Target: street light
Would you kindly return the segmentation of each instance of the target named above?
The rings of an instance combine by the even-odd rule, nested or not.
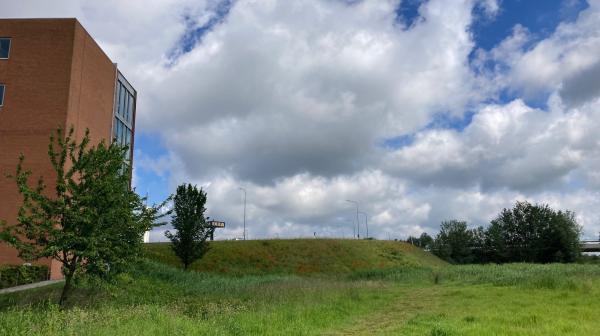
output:
[[[366,231],[366,238],[369,238],[368,223],[368,217],[367,213],[363,212],[358,212],[363,215],[364,215],[365,219]]]
[[[347,202],[354,203],[356,206],[356,211],[357,229],[357,238],[360,239],[360,235],[359,220],[359,215],[358,217],[359,211],[359,203],[356,201],[350,200],[346,200]]]
[[[240,187],[238,188],[244,192],[244,203],[243,220],[243,240],[246,240],[246,199],[247,193],[245,188]]]

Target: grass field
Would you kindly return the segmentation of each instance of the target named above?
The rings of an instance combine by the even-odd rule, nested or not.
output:
[[[185,272],[162,262],[146,260],[139,263],[129,274],[121,276],[114,284],[80,283],[66,310],[59,309],[53,304],[60,288],[53,287],[0,296],[0,335],[328,335],[594,335],[600,327],[600,268],[596,265],[515,265],[455,266],[446,265],[430,256],[419,263],[418,256],[425,253],[399,243],[384,242],[379,248],[363,244],[373,251],[389,251],[387,244],[398,244],[398,257],[404,262],[388,267],[359,267],[343,272],[346,266],[327,268],[320,266],[312,269],[335,270],[298,275],[297,261],[279,262],[273,274],[262,269],[258,275],[241,275],[243,264],[231,261],[232,275],[215,272]],[[173,262],[164,247],[152,246],[159,259]],[[291,242],[310,249],[310,241]],[[387,258],[385,254],[376,253],[366,258]],[[262,242],[251,242],[255,248]]]

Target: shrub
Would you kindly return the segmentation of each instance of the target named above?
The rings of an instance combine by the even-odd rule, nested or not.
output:
[[[24,265],[16,266],[10,265],[0,266],[0,288],[5,288],[47,280],[48,278],[48,267],[44,265]]]

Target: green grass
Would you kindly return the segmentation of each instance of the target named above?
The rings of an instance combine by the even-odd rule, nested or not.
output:
[[[168,266],[147,261],[139,264],[131,274],[120,278],[116,284],[94,290],[97,284],[80,284],[79,292],[69,301],[70,309],[60,310],[49,302],[55,302],[60,288],[38,289],[33,296],[29,291],[3,296],[0,305],[4,307],[0,317],[0,335],[68,335],[72,334],[95,335],[146,335],[178,333],[182,335],[220,335],[279,334],[283,332],[294,334],[316,334],[333,326],[349,323],[353,317],[360,316],[386,305],[393,297],[393,290],[382,283],[370,281],[353,281],[274,275],[231,277],[182,271]],[[81,295],[81,291],[85,291],[87,295]]]
[[[433,267],[445,265],[446,263],[419,248],[403,242],[367,240],[302,239],[294,240],[263,240],[241,241],[216,241],[211,243],[211,248],[204,258],[191,265],[192,269],[204,272],[212,272],[235,275],[286,274],[344,274],[361,270],[384,269],[406,266],[422,266]],[[146,254],[148,258],[175,266],[180,267],[180,262],[172,252],[168,243],[154,243],[145,245]]]
[[[439,292],[436,305],[420,312],[404,323],[398,324],[387,330],[382,330],[380,334],[431,335],[588,335],[597,334],[600,323],[597,318],[597,313],[600,306],[598,302],[598,288],[588,288],[583,290],[559,289],[538,289],[518,287],[501,287],[490,285],[478,285],[466,286],[446,286]]]
[[[390,267],[348,267],[347,258],[327,252],[329,260],[339,260],[345,266],[331,265],[334,271],[327,271],[322,261],[312,268],[320,272],[296,272],[299,257],[278,255],[279,268],[271,268],[272,272],[251,270],[250,275],[241,275],[243,265],[240,260],[228,261],[231,272],[186,272],[164,263],[146,260],[139,263],[129,272],[110,285],[91,282],[80,282],[65,311],[54,305],[61,287],[55,286],[0,296],[0,335],[319,335],[593,335],[600,329],[600,265],[532,265],[528,264],[453,266],[447,265],[421,251],[405,249]],[[167,258],[169,253],[164,246],[151,245],[151,249],[163,253],[160,258]],[[358,245],[372,251],[385,251],[389,246]],[[380,252],[369,252],[371,260],[386,259]],[[308,241],[292,241],[307,248]],[[261,242],[252,242],[247,248],[260,246]],[[319,276],[299,276],[299,273]],[[286,241],[272,241],[282,245]],[[304,250],[299,255],[308,255]]]
[[[374,313],[368,325],[376,321],[379,335],[594,335],[600,326],[596,313],[600,308],[600,266],[594,265],[557,264],[543,265],[521,264],[503,265],[477,265],[451,266],[437,269],[417,268],[364,272],[353,275],[353,279],[379,279],[395,283],[399,286],[420,293],[419,299],[411,303],[399,300],[398,308],[402,313]],[[356,334],[368,334],[365,329],[356,328],[351,331]]]

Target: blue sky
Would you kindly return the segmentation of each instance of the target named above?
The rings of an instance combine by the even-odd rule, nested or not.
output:
[[[556,0],[533,1],[527,0],[504,0],[500,2],[501,8],[499,14],[490,19],[486,19],[477,8],[477,6],[475,11],[478,16],[483,16],[473,24],[472,29],[477,47],[490,50],[512,33],[513,27],[518,24],[527,28],[536,38],[537,41],[550,36],[561,22],[570,22],[574,21],[582,10],[586,9],[589,6],[585,0],[560,1]]]
[[[226,18],[235,2],[235,0],[220,0],[212,3],[205,9],[208,13],[208,17],[201,22],[200,23],[192,13],[185,13],[181,16],[186,28],[184,33],[170,52],[168,56],[171,62],[176,62],[180,56],[189,52],[199,43],[201,43],[204,36],[210,32]]]
[[[473,11],[476,18],[471,27],[477,48],[490,50],[511,34],[514,26],[518,24],[527,28],[540,40],[550,35],[561,22],[571,22],[575,20],[580,12],[589,6],[586,0],[573,0],[569,1],[559,0],[531,1],[525,0],[503,0],[499,2],[500,8],[499,13],[490,18],[480,6],[476,6]],[[418,10],[422,3],[428,0],[407,0],[401,2],[396,11],[398,20],[405,26],[410,26],[419,21],[420,16]]]
[[[499,13],[492,16],[485,13],[481,6],[476,6],[473,10],[475,20],[470,28],[474,38],[475,47],[472,54],[478,49],[491,50],[512,34],[514,26],[520,25],[528,29],[534,38],[531,42],[531,45],[551,35],[561,22],[571,22],[575,20],[581,11],[590,5],[584,0],[563,1],[559,0],[537,1],[515,0],[501,0]],[[457,116],[442,112],[436,114],[433,120],[424,128],[449,128],[461,131],[468,126],[474,115],[474,111],[465,111],[463,116]],[[398,21],[406,28],[418,23],[422,19],[419,14],[419,8],[425,0],[408,0],[401,2],[396,11]],[[414,139],[414,134],[406,134],[383,140],[382,145],[389,148],[398,148],[412,144]],[[490,99],[489,102],[503,104],[520,97],[520,93],[505,88],[495,99]],[[523,97],[531,107],[545,108],[549,94],[543,93],[536,97]]]
[[[148,167],[140,165],[135,165],[135,170],[136,188],[138,193],[148,197],[148,202],[159,204],[170,195],[169,172],[160,173]],[[145,156],[156,157],[161,157],[166,156],[168,152],[161,142],[159,133],[153,132],[139,132],[135,134],[135,143],[134,160],[141,160],[140,153],[143,152]]]

